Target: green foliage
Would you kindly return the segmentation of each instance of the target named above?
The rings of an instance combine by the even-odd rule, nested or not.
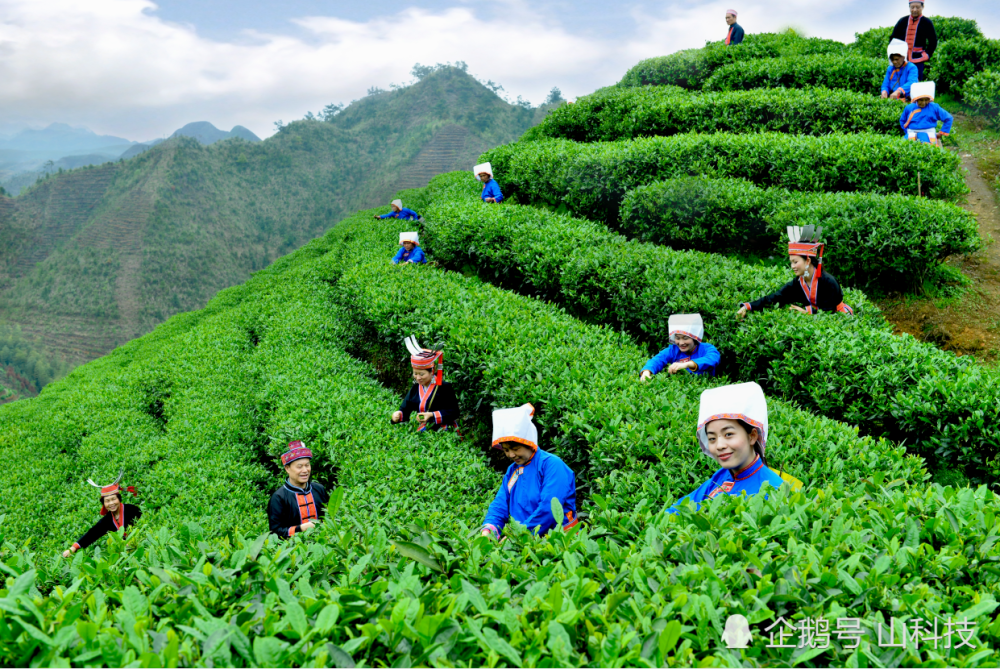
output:
[[[559,138],[585,142],[610,141],[645,136],[668,136],[686,132],[747,132],[772,131],[798,134],[819,135],[835,132],[871,132],[898,135],[898,123],[904,104],[898,101],[883,101],[869,94],[838,90],[758,90],[703,94],[687,93],[676,87],[617,88],[612,87],[579,99],[575,103],[558,108],[530,132],[530,139]]]
[[[994,125],[1000,127],[1000,70],[986,70],[978,73],[969,78],[963,87],[964,101],[980,114],[987,118]]]
[[[758,88],[804,88],[823,87],[833,89],[844,89],[873,95],[878,92],[886,69],[885,61],[861,56],[840,54],[828,55],[824,54],[750,60],[729,64],[717,69],[704,85],[705,90],[718,91],[748,90]],[[824,96],[823,92],[815,92],[816,96]]]
[[[892,25],[870,29],[863,33],[855,33],[855,42],[849,45],[850,50],[872,58],[887,59],[887,49],[893,29]],[[970,38],[982,38],[983,36],[975,20],[956,17],[933,16],[929,17],[933,22],[939,43],[953,39]],[[936,55],[931,61],[932,68],[938,55]]]
[[[876,59],[882,59],[888,65],[887,49],[890,41],[893,28],[892,26],[885,26],[870,29],[862,33],[855,33],[855,41],[848,45],[849,49],[859,55]]]
[[[897,138],[866,134],[811,137],[774,133],[740,134],[719,133],[708,135],[693,134],[588,144],[580,144],[565,140],[525,142],[498,147],[483,154],[482,160],[490,160],[506,197],[516,196],[520,202],[542,204],[608,222],[615,221],[626,192],[644,184],[684,175],[701,175],[709,177],[741,177],[759,186],[778,186],[798,191],[815,192],[826,191],[916,194],[917,174],[921,173],[925,192],[936,198],[953,199],[967,192],[956,155]]]
[[[935,52],[932,60],[933,66],[930,77],[936,82],[936,90],[940,93],[952,93],[958,96],[964,96],[964,87],[967,81],[975,75],[995,66],[1000,58],[1000,40],[992,40],[978,37],[952,39],[941,44]]]
[[[766,253],[785,254],[786,228],[791,225],[821,225],[826,246],[825,263],[845,285],[880,288],[885,291],[919,287],[927,274],[949,255],[975,252],[981,245],[975,216],[949,203],[908,196],[861,193],[795,193],[779,188],[761,189],[744,180],[683,177],[642,186],[626,194],[620,210],[620,230],[643,241],[713,252]]]
[[[0,323],[0,385],[7,384],[14,386],[13,391],[19,395],[35,395],[41,387],[68,372],[67,364],[59,358],[46,355],[39,351],[36,343],[25,338],[19,326]]]
[[[446,199],[431,206],[425,216],[426,243],[434,257],[456,267],[475,266],[480,277],[507,287],[557,302],[584,318],[626,330],[655,347],[666,346],[670,313],[701,313],[709,340],[723,352],[722,370],[737,379],[759,381],[774,393],[816,412],[860,427],[864,433],[902,441],[923,458],[964,466],[973,478],[983,479],[986,460],[1000,447],[1000,440],[989,427],[1000,386],[1000,374],[907,336],[896,336],[860,292],[848,290],[844,299],[858,311],[857,317],[829,314],[808,317],[778,309],[751,314],[741,323],[733,317],[738,304],[777,289],[790,278],[782,269],[753,267],[708,254],[677,251],[627,240],[594,223],[523,206],[484,207],[470,199]]]
[[[830,53],[841,53],[846,49],[845,45],[834,40],[814,38],[803,38],[790,30],[782,33],[748,34],[740,45],[728,48],[723,42],[709,42],[704,48],[680,51],[670,55],[644,60],[629,70],[617,86],[623,87],[657,85],[674,85],[690,89],[700,89],[715,70],[727,64],[763,58]]]

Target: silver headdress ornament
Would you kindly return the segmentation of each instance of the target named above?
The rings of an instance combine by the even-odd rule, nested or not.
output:
[[[820,241],[823,229],[822,226],[818,227],[811,224],[806,226],[787,226],[787,231],[790,243],[805,243],[809,244],[816,243],[821,243]]]
[[[118,484],[123,476],[124,470],[122,469],[117,477],[113,483],[106,486],[102,486],[96,483],[91,479],[88,478],[88,483],[92,486],[99,489],[103,490],[105,488],[114,486]]]
[[[415,337],[411,335],[404,340],[406,346],[411,355],[418,355],[423,353],[424,349],[420,346]]]

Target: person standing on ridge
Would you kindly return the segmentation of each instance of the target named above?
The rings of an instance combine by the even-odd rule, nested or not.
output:
[[[700,314],[672,314],[668,320],[668,334],[670,345],[650,360],[641,370],[640,380],[645,381],[665,368],[672,375],[684,370],[689,374],[715,376],[716,368],[720,360],[720,354],[714,346],[703,342],[704,334],[704,326]]]
[[[400,233],[399,238],[400,248],[390,262],[394,264],[405,264],[409,263],[422,264],[427,262],[425,255],[420,247],[418,233],[414,231]]]
[[[884,99],[888,98],[904,100],[909,98],[911,86],[918,81],[918,74],[916,66],[906,60],[908,49],[907,44],[901,40],[894,39],[890,42],[887,52],[890,62],[885,75],[881,89],[881,97]]]
[[[416,413],[419,432],[445,430],[457,427],[459,409],[457,399],[451,384],[443,381],[443,352],[421,348],[413,336],[404,339],[411,356],[411,364],[414,383],[404,398],[400,409],[391,416],[392,423],[404,423],[409,421],[411,415]]]
[[[475,176],[484,184],[481,195],[482,201],[486,203],[499,203],[503,201],[504,197],[499,186],[493,177],[493,171],[490,163],[486,162],[475,166],[473,170]]]
[[[809,225],[802,227],[788,226],[789,243],[788,248],[790,266],[796,277],[777,291],[751,302],[741,303],[736,315],[741,320],[749,311],[758,311],[771,305],[788,306],[790,310],[813,315],[821,310],[853,315],[853,309],[843,302],[843,293],[835,278],[823,269],[822,260],[825,245],[819,240],[823,229]]]
[[[744,30],[737,22],[737,13],[735,9],[726,9],[726,23],[730,26],[724,42],[727,46],[733,46],[742,43],[744,36]]]
[[[894,27],[890,39],[896,39],[904,41],[908,46],[907,60],[917,67],[919,81],[924,79],[924,68],[937,46],[938,40],[934,26],[931,20],[923,15],[924,3],[919,0],[909,0],[910,15],[901,18]]]
[[[568,530],[578,523],[575,500],[575,474],[560,458],[538,448],[537,429],[532,420],[534,409],[530,403],[519,407],[495,410],[493,414],[493,448],[502,448],[506,456],[513,462],[505,473],[500,487],[486,514],[481,531],[482,535],[499,539],[506,524],[512,519],[520,523],[533,533],[542,536],[558,525]],[[555,518],[552,499],[557,499],[562,508],[563,518]]]
[[[285,539],[290,538],[298,532],[315,527],[323,517],[329,498],[324,486],[310,480],[312,452],[299,441],[289,442],[287,451],[281,457],[281,462],[285,470],[287,478],[283,485],[272,494],[268,507],[269,531]]]
[[[100,490],[101,504],[100,514],[102,518],[76,542],[70,548],[63,552],[63,557],[68,557],[78,550],[86,548],[93,544],[110,532],[123,531],[123,539],[127,534],[127,529],[142,515],[138,506],[122,503],[122,491],[119,484],[124,472],[122,470],[115,481],[107,486],[101,486],[88,479],[90,485]],[[135,487],[129,486],[126,490],[136,496]]]
[[[393,218],[403,220],[417,220],[421,217],[416,212],[408,208],[404,208],[400,199],[396,199],[391,202],[391,212],[383,215],[374,215],[374,218],[381,219]]]

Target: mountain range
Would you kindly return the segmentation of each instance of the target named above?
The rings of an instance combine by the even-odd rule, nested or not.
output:
[[[547,112],[509,103],[459,68],[443,67],[408,87],[369,95],[326,120],[304,120],[291,123],[265,141],[249,141],[235,127],[228,140],[209,144],[214,128],[198,125],[195,136],[180,133],[127,160],[49,175],[16,198],[0,197],[0,321],[11,325],[47,359],[64,360],[70,365],[83,363],[149,331],[174,313],[199,309],[221,289],[247,281],[250,274],[319,235],[351,211],[383,203],[400,188],[422,187],[436,174],[471,167],[482,150],[515,140]]]

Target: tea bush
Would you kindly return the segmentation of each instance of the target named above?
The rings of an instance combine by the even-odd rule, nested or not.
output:
[[[977,112],[985,117],[995,126],[1000,126],[1000,71],[994,70],[986,70],[973,75],[966,83],[963,88],[965,102]]]
[[[933,65],[930,76],[936,83],[937,92],[949,92],[959,97],[964,96],[964,86],[976,74],[995,67],[1000,57],[1000,40],[972,37],[953,39],[940,44],[932,59]]]
[[[467,199],[435,202],[426,214],[425,234],[434,257],[456,267],[472,267],[486,280],[565,305],[573,314],[626,330],[657,348],[667,346],[669,314],[701,312],[709,340],[723,352],[722,370],[738,380],[759,382],[776,394],[826,416],[859,426],[863,433],[904,442],[915,453],[936,462],[960,464],[975,479],[987,476],[987,462],[1000,446],[987,416],[996,415],[1000,373],[905,336],[895,336],[862,294],[848,290],[844,299],[860,313],[853,318],[834,313],[808,317],[777,309],[751,314],[741,323],[733,317],[738,303],[775,290],[790,278],[786,270],[754,267],[704,253],[676,251],[624,239],[594,223],[522,206],[484,207]]]
[[[959,170],[959,156],[898,138],[865,134],[812,137],[774,133],[744,134],[716,133],[681,135],[584,144],[563,140],[524,142],[498,147],[483,154],[482,159],[490,161],[505,195],[524,203],[540,204],[611,223],[616,221],[624,194],[639,186],[677,176],[740,177],[762,187],[776,186],[805,192],[868,192],[880,194],[917,194],[917,174],[921,175],[925,193],[936,199],[953,199],[968,191]]]
[[[731,132],[735,133],[769,131],[798,134],[821,135],[833,132],[843,133],[870,132],[899,135],[899,118],[904,105],[901,101],[883,100],[868,94],[839,90],[759,90],[701,94],[687,93],[677,87],[646,87],[642,88],[607,88],[552,111],[541,124],[529,131],[522,139],[559,138],[583,142],[610,141],[643,136],[667,136],[690,132]]]
[[[881,288],[887,291],[921,286],[925,275],[949,255],[974,252],[980,248],[977,220],[971,213],[949,203],[899,195],[878,195],[867,193],[794,193],[781,188],[760,189],[747,181],[736,179],[677,178],[639,187],[625,195],[619,216],[621,232],[645,241],[698,250],[786,254],[786,226],[814,224],[823,228],[826,264],[844,285]]]
[[[893,28],[892,25],[871,29],[863,33],[855,33],[855,41],[848,46],[849,50],[869,57],[885,59]],[[983,36],[975,20],[956,17],[931,16],[940,45],[944,41],[959,38],[982,38]],[[934,57],[930,62],[930,67],[934,68]]]
[[[710,91],[723,91],[746,90],[758,88],[813,88],[842,89],[875,95],[879,93],[887,65],[886,61],[862,56],[841,54],[827,55],[823,54],[740,61],[719,67],[704,83],[704,89]],[[825,92],[817,91],[813,95],[824,96]]]

